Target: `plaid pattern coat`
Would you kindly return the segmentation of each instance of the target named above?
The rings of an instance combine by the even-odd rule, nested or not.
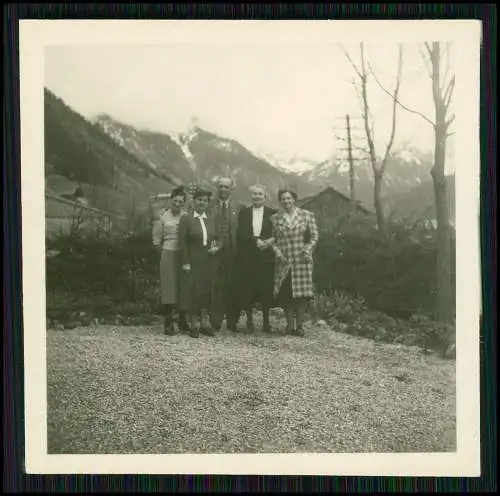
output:
[[[274,296],[278,295],[281,287],[289,271],[291,271],[292,294],[293,298],[313,297],[313,261],[304,254],[304,249],[312,254],[319,237],[318,230],[314,214],[304,209],[296,208],[296,214],[290,225],[283,212],[278,212],[271,217],[273,225],[273,234],[275,247],[283,254],[285,260],[281,260],[277,257],[275,263]]]

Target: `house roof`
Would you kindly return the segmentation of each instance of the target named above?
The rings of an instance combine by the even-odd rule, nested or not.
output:
[[[300,207],[306,206],[308,204],[312,201],[325,194],[333,194],[341,197],[348,202],[351,202],[350,198],[337,190],[330,186],[328,186],[315,195],[308,196],[297,201],[297,205]],[[357,207],[366,213],[372,213],[367,208],[362,205],[360,201],[356,201]]]

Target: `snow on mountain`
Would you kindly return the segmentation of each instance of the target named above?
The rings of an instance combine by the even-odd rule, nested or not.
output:
[[[196,170],[196,163],[194,157],[189,148],[191,141],[196,138],[197,132],[195,129],[186,132],[177,134],[173,133],[171,135],[172,140],[180,147],[184,155],[192,170]]]
[[[415,162],[417,165],[421,165],[421,160],[417,157],[414,156],[411,151],[407,150],[402,150],[397,154],[400,158],[409,163]]]
[[[317,166],[318,162],[308,158],[300,157],[294,154],[288,154],[284,152],[277,152],[273,153],[266,153],[256,154],[276,168],[284,172],[300,174],[311,170]]]

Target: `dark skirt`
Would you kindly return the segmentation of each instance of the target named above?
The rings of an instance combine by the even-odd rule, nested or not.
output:
[[[191,263],[191,268],[188,272],[181,270],[180,281],[179,304],[179,310],[192,313],[197,313],[203,310],[209,310],[211,306],[211,287],[213,279],[213,258],[205,248],[199,251]]]
[[[293,296],[291,275],[293,273],[290,269],[287,275],[280,288],[280,290],[276,298],[276,303],[280,306],[285,307],[290,306],[297,302],[306,302],[312,300],[312,297],[302,297],[294,298]]]
[[[168,250],[162,250],[160,264],[160,277],[161,299],[161,304],[166,305],[173,305],[178,303],[178,290],[180,274],[179,269],[179,256],[178,251]]]
[[[253,249],[247,248],[244,252],[240,254],[235,272],[238,276],[238,284],[236,288],[236,294],[241,306],[248,308],[257,303],[269,307],[273,306],[274,302],[273,294],[274,280],[274,257],[272,252],[261,251],[254,247]]]

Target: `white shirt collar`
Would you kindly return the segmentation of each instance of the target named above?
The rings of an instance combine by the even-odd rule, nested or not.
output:
[[[253,210],[262,211],[264,209],[264,205],[257,207],[252,205]]]
[[[199,218],[206,219],[207,217],[206,213],[205,212],[201,214],[197,213],[199,212],[194,212],[194,216],[195,218]]]

